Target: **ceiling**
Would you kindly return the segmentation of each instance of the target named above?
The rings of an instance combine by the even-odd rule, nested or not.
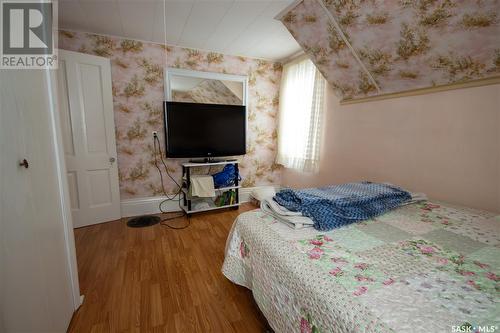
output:
[[[284,59],[300,51],[300,47],[284,26],[273,18],[294,0],[59,0],[59,27],[63,29],[89,32],[167,44],[212,51],[228,54],[275,60]],[[165,24],[164,13],[166,17],[166,27]]]
[[[280,18],[333,88],[343,100],[356,99],[414,91],[424,91],[438,87],[456,87],[464,84],[473,85],[494,84],[500,82],[500,0],[483,1],[473,0],[390,0],[376,1],[354,0],[300,0]]]

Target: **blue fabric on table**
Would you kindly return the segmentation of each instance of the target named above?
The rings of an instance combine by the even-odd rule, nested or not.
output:
[[[323,231],[331,230],[354,222],[369,219],[382,214],[403,204],[411,199],[411,194],[398,187],[386,184],[373,183],[369,182],[357,182],[325,187],[296,190],[290,189],[284,189],[278,192],[274,198],[277,203],[290,210],[300,212],[305,216],[310,217],[314,222],[314,228]]]

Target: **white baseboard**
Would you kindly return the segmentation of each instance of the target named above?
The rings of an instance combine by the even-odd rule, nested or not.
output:
[[[122,217],[128,217],[135,216],[161,213],[159,208],[159,204],[167,198],[163,196],[159,196],[157,197],[150,197],[135,199],[129,199],[121,201],[121,213]],[[162,210],[168,212],[173,212],[181,210],[177,200],[167,201],[162,204]]]
[[[253,189],[255,189],[255,187],[250,187],[246,188],[240,188],[239,193],[239,200],[241,203],[250,201],[250,195]]]
[[[156,214],[160,213],[159,204],[167,198],[163,196],[159,196],[157,197],[150,197],[134,199],[127,199],[121,201],[121,213],[122,217],[130,217],[135,216],[152,214]],[[240,196],[239,198],[241,203],[250,201],[250,193],[255,189],[261,187],[254,187],[240,188]],[[179,208],[178,201],[166,201],[162,206],[163,211],[171,212],[180,211],[181,209]],[[272,186],[277,190],[279,190],[280,186]]]
[[[82,294],[81,296],[80,294],[80,303],[77,309],[75,309],[75,311],[83,304],[85,297],[86,296]]]

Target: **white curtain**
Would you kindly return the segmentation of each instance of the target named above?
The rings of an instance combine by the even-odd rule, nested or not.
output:
[[[278,151],[276,162],[286,167],[307,172],[317,172],[319,168],[321,129],[322,129],[325,80],[310,59],[301,59],[284,66],[281,84],[280,93],[278,140]]]

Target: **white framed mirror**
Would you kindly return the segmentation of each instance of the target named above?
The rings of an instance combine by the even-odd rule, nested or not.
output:
[[[167,68],[165,72],[165,95],[166,101],[173,102],[183,102],[213,104],[238,105],[247,105],[247,84],[248,80],[247,76],[208,72],[190,70],[186,69]]]

